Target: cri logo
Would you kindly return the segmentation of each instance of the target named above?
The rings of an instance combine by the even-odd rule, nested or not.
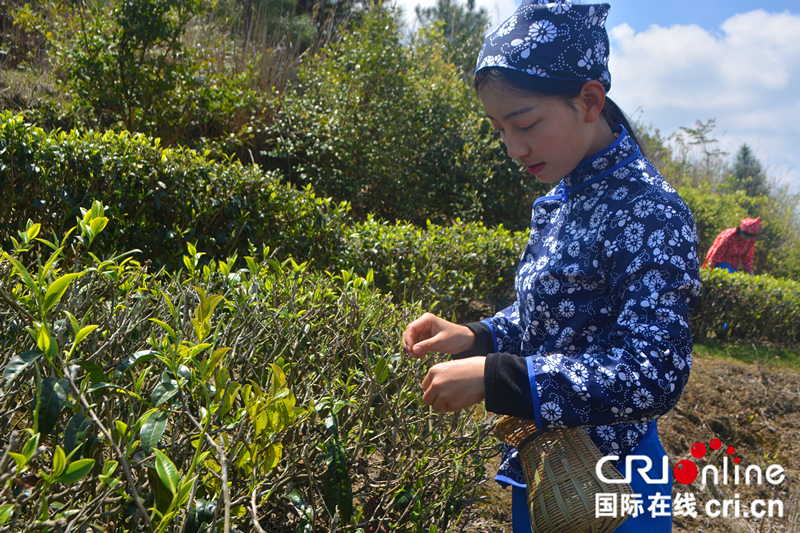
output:
[[[698,475],[698,469],[692,460],[682,460],[676,464],[673,470],[674,478],[683,485],[687,485],[695,481]],[[704,458],[707,452],[707,448],[702,442],[696,442],[691,448],[690,452],[694,458],[699,459]],[[721,440],[715,438],[710,441],[709,448],[713,451],[719,450],[722,446]],[[725,449],[728,455],[733,455],[735,451],[734,447],[729,446]],[[738,465],[741,461],[740,457],[734,457],[733,462]]]
[[[705,485],[710,477],[714,484],[737,485],[742,481],[746,484],[762,484],[765,477],[768,483],[775,485],[783,482],[785,478],[783,466],[774,464],[767,467],[766,472],[762,472],[761,466],[757,465],[748,466],[743,473],[740,469],[740,457],[733,457],[734,466],[730,469],[729,456],[735,455],[735,449],[731,445],[725,449],[728,455],[723,455],[722,470],[713,465],[707,465],[702,468],[701,484]],[[596,474],[603,483],[631,483],[634,462],[643,462],[645,466],[640,466],[636,468],[644,481],[648,484],[661,484],[668,483],[668,475],[669,469],[668,458],[665,454],[662,458],[661,478],[653,479],[648,475],[653,466],[652,458],[645,455],[628,455],[625,460],[625,479],[608,479],[603,475],[602,468],[605,462],[618,461],[619,456],[608,456],[601,457],[596,466]],[[673,472],[674,477],[680,484],[687,485],[698,479],[699,469],[692,460],[682,460],[675,465]],[[700,459],[706,456],[708,449],[703,443],[697,442],[691,448],[691,455],[696,459]],[[713,451],[721,449],[722,445],[721,441],[715,438],[710,441],[709,448]]]

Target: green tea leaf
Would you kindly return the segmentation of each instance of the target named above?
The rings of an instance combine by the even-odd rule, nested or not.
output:
[[[37,449],[39,444],[40,438],[40,434],[38,433],[27,441],[22,450],[22,454],[26,457],[26,460],[30,460]]]
[[[10,519],[12,517],[15,506],[12,504],[5,504],[0,507],[0,525],[6,524]]]
[[[46,277],[50,272],[52,266],[61,254],[62,248],[57,248],[54,252],[49,259],[45,265],[41,268],[39,276],[40,284],[43,285]]]
[[[152,318],[150,318],[150,320],[160,325],[169,335],[172,339],[174,342],[177,338],[176,334],[173,328],[164,322],[158,319]]]
[[[55,478],[59,477],[64,471],[67,465],[66,460],[66,456],[64,451],[61,446],[56,445],[55,452],[54,450],[53,457],[52,475],[54,479]]]
[[[68,422],[64,432],[64,450],[67,455],[71,455],[74,450],[84,445],[86,441],[88,433],[92,423],[91,419],[80,413],[76,413]]]
[[[66,403],[67,399],[68,381],[65,379],[59,379],[54,376],[51,376],[43,380],[40,399],[40,403],[38,421],[38,426],[39,430],[43,435],[52,433],[55,428],[58,419]]]
[[[37,333],[36,338],[37,345],[43,353],[47,353],[49,358],[52,354],[50,353],[51,343],[51,338],[47,328],[46,324],[42,324]]]
[[[285,385],[286,381],[286,377],[281,367],[271,362],[269,366],[270,366],[273,372],[271,381],[270,382],[271,390],[271,394],[273,397],[278,395],[279,390]]]
[[[28,223],[29,223],[26,229],[26,236],[28,241],[31,241],[37,237],[39,233],[41,228],[41,224],[37,223],[35,224],[31,223],[31,221],[29,218]]]
[[[324,421],[325,426],[328,431],[333,437],[338,438],[339,433],[338,426],[338,419],[335,413],[332,412],[331,415],[325,418]]]
[[[44,353],[40,350],[30,350],[14,356],[10,360],[3,373],[4,386],[6,386],[12,382],[15,378],[23,372]]]
[[[219,364],[222,358],[227,352],[232,349],[229,347],[222,347],[217,349],[213,352],[204,369],[202,378],[204,382],[211,376],[216,368]]]
[[[139,363],[149,361],[155,359],[159,353],[159,352],[152,350],[143,350],[134,353],[123,360],[116,368],[114,372],[114,382],[118,381],[123,374],[132,367]]]
[[[72,361],[73,364],[77,365],[87,372],[91,378],[93,384],[99,384],[105,382],[107,379],[105,375],[100,366],[95,363],[88,361],[83,361],[79,360],[77,361]]]
[[[108,222],[108,217],[99,217],[92,220],[90,224],[91,231],[96,235],[100,233],[106,226]]]
[[[147,471],[148,482],[153,493],[155,502],[156,509],[161,513],[166,513],[174,498],[174,495],[170,492],[165,484],[161,480],[155,468],[148,468]]]
[[[18,274],[22,279],[31,292],[33,297],[38,299],[38,286],[34,281],[32,277],[25,267],[9,254],[5,253],[3,255],[10,261],[15,268]]]
[[[28,458],[23,454],[15,453],[10,451],[9,456],[13,458],[17,464],[18,470],[17,474],[24,467],[28,460]]]
[[[44,299],[42,306],[44,312],[48,311],[55,306],[64,294],[72,280],[76,279],[82,275],[82,273],[69,273],[59,278],[51,284],[46,293]]]
[[[128,426],[124,422],[120,420],[116,420],[115,423],[116,430],[118,435],[120,439],[124,439],[126,436],[128,432]]]
[[[195,476],[181,483],[178,491],[177,498],[176,506],[180,507],[184,505],[188,499],[190,495],[192,486],[197,478],[197,476]]]
[[[271,470],[277,466],[282,456],[283,447],[281,443],[276,443],[268,447],[266,451],[266,458],[261,468],[265,471]]]
[[[151,401],[154,407],[157,407],[173,398],[178,392],[178,385],[176,380],[170,378],[166,371],[162,376],[162,380],[156,385],[151,394]]]
[[[98,325],[89,325],[82,328],[78,332],[75,337],[74,343],[75,345],[79,344],[82,340],[98,327]]]
[[[91,472],[95,462],[95,459],[83,459],[76,461],[69,464],[63,474],[55,479],[54,482],[65,484],[73,483],[81,479]]]
[[[118,385],[112,383],[104,382],[94,384],[87,389],[87,392],[92,393],[102,390],[112,390],[137,399],[141,399],[141,396]]]
[[[177,494],[177,489],[179,481],[179,474],[173,462],[159,449],[154,449],[156,456],[156,469],[160,480],[173,495]]]
[[[160,411],[150,416],[143,425],[140,431],[141,444],[145,452],[149,454],[153,448],[157,445],[163,434],[169,417],[169,412]]]

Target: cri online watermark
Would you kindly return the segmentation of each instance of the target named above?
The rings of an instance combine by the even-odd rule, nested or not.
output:
[[[739,465],[741,459],[734,456],[732,467],[728,456],[733,456],[736,450],[729,445],[723,458],[721,471],[716,465],[705,465],[701,472],[692,460],[682,460],[676,464],[673,473],[675,480],[684,485],[692,483],[700,476],[701,486],[711,482],[716,485],[764,484],[778,485],[785,480],[784,468],[776,464],[768,466],[764,472],[759,465],[752,465],[743,470]],[[595,503],[595,517],[615,517],[627,514],[634,518],[645,513],[645,503],[652,518],[663,516],[698,516],[698,504],[694,494],[678,492],[673,500],[670,494],[647,495],[648,502],[643,501],[642,494],[623,494],[618,498],[617,493],[597,493]],[[784,517],[784,509],[782,500],[754,500],[748,505],[740,501],[738,492],[733,499],[707,500],[704,509],[706,515],[713,518],[720,517],[747,518]],[[643,455],[628,455],[625,462],[625,478],[621,480],[605,478],[601,469],[606,462],[619,460],[618,456],[605,456],[596,464],[596,475],[602,482],[611,484],[630,483],[635,462],[636,469],[647,484],[667,484],[669,480],[669,465],[667,456],[662,458],[661,478],[652,479],[649,474],[653,466],[651,458]],[[707,450],[705,445],[698,442],[691,447],[691,455],[697,459],[705,457]],[[722,447],[720,439],[712,439],[708,445],[713,452]]]

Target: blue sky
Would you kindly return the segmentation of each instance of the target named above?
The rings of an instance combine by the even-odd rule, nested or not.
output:
[[[666,1],[640,0],[608,0],[611,8],[606,27],[612,28],[625,22],[638,32],[644,31],[654,24],[664,27],[694,24],[712,32],[718,32],[720,27],[728,18],[739,13],[744,13],[759,9],[772,13],[780,13],[786,11],[800,14],[800,0],[773,0],[769,2],[757,2],[741,0],[678,0]]]
[[[800,190],[800,46],[800,0],[773,0],[768,2],[705,0],[607,0],[611,7],[606,26],[610,34],[612,87],[609,96],[637,120],[658,129],[666,136],[679,131],[681,126],[692,127],[696,121],[716,120],[716,137],[722,150],[734,154],[744,142],[751,146],[771,176]],[[486,8],[496,26],[512,14],[519,2],[514,0],[477,0],[477,6]],[[412,15],[416,4],[432,5],[435,0],[397,0]],[[413,18],[407,15],[407,20],[413,26]]]

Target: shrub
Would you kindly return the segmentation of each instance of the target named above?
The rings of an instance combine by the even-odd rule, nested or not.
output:
[[[521,232],[513,233],[501,227],[487,228],[480,223],[458,223],[451,226],[439,226],[429,223],[424,229],[407,223],[388,224],[370,217],[364,222],[349,227],[344,238],[345,244],[338,258],[342,266],[354,268],[363,275],[369,270],[375,271],[375,281],[381,289],[394,295],[397,301],[420,301],[425,309],[451,316],[458,322],[481,318],[513,303],[513,284],[518,260],[527,241],[527,235]],[[487,304],[479,307],[470,307],[476,303]]]
[[[372,287],[370,275],[314,273],[295,261],[247,257],[247,269],[232,268],[234,261],[212,261],[200,269],[198,252],[190,247],[184,272],[152,274],[128,255],[102,261],[90,250],[111,224],[99,201],[79,217],[78,240],[49,242],[39,237],[41,226],[32,223],[15,237],[14,251],[4,254],[0,267],[0,355],[3,387],[0,441],[4,459],[3,493],[11,495],[0,507],[0,523],[13,530],[104,528],[132,531],[148,521],[159,531],[252,530],[254,522],[271,531],[347,528],[447,529],[458,523],[484,474],[483,463],[497,448],[487,438],[487,427],[468,414],[433,416],[421,400],[422,363],[407,359],[399,347],[402,328],[420,309],[396,307]]]
[[[125,133],[47,133],[8,113],[0,116],[0,190],[9,201],[0,206],[0,229],[6,249],[10,249],[10,240],[29,218],[41,222],[43,231],[64,232],[81,208],[89,208],[95,199],[109,206],[110,226],[94,245],[97,254],[113,254],[114,250],[140,249],[137,259],[174,269],[183,266],[182,251],[191,242],[202,255],[201,264],[238,254],[241,259],[254,246],[279,251],[278,257],[310,261],[317,270],[355,269],[363,276],[373,268],[379,288],[394,294],[396,302],[420,300],[441,313],[468,316],[470,300],[481,300],[496,307],[507,303],[518,258],[526,239],[523,234],[515,235],[501,227],[488,228],[480,223],[460,223],[450,227],[429,224],[423,229],[403,222],[391,225],[372,218],[357,224],[348,217],[348,206],[318,197],[309,189],[299,191],[281,182],[275,174],[264,174],[254,167],[244,167],[236,162],[213,162],[188,149],[165,149],[144,136]]]
[[[738,340],[752,342],[765,341],[786,345],[796,345],[800,340],[800,283],[791,280],[762,276],[749,276],[743,273],[731,274],[721,269],[701,270],[702,293],[691,320],[693,333],[696,340],[701,340],[713,334],[722,339],[730,341]]]
[[[139,134],[56,132],[48,134],[39,128],[26,123],[22,117],[5,112],[0,115],[0,191],[6,200],[0,207],[0,236],[6,249],[14,232],[23,228],[27,219],[41,221],[44,231],[60,233],[69,228],[80,208],[89,208],[94,200],[101,200],[109,209],[111,226],[95,246],[97,251],[110,254],[114,250],[141,249],[140,259],[173,268],[181,265],[181,253],[191,241],[208,259],[247,254],[253,242],[274,249],[282,247],[284,254],[323,261],[338,249],[337,229],[345,218],[348,206],[315,196],[310,190],[298,191],[282,184],[276,173],[264,174],[254,166],[244,167],[237,162],[214,162],[195,152],[184,148],[162,148],[158,142]]]

